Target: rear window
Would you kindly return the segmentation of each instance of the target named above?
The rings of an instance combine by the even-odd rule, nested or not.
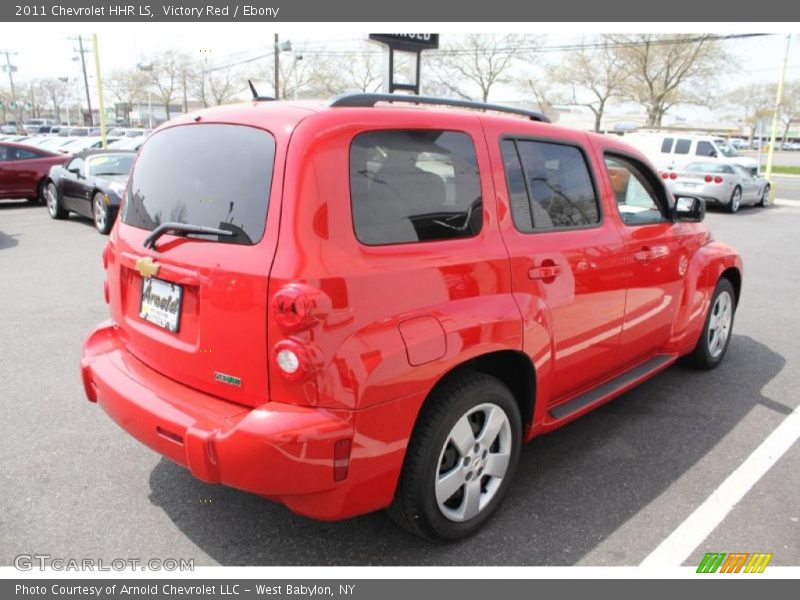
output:
[[[664,138],[663,142],[662,140],[661,151],[663,153],[670,153],[672,150],[673,142],[673,138]]]
[[[235,236],[217,238],[222,243],[255,244],[262,238],[265,228],[275,152],[274,138],[265,131],[245,126],[213,124],[201,124],[173,127],[154,134],[142,151],[131,176],[128,193],[123,209],[122,219],[125,224],[151,231],[162,223],[173,222],[218,228],[236,232]]]
[[[356,236],[364,244],[375,245],[455,239],[474,236],[480,231],[482,220],[482,200],[476,154],[471,138],[466,133],[437,130],[393,130],[363,133],[354,138],[350,152],[350,179],[353,217]]]
[[[691,144],[691,140],[687,139],[678,139],[675,145],[674,154],[688,154],[690,150]]]
[[[733,173],[733,169],[728,165],[717,163],[691,163],[685,166],[685,170],[689,172],[710,173],[729,174]]]

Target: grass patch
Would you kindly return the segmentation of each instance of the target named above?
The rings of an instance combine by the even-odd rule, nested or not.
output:
[[[781,174],[800,175],[800,166],[785,166],[773,165],[772,170],[773,174]],[[761,169],[762,174],[766,172],[766,165],[763,165]]]

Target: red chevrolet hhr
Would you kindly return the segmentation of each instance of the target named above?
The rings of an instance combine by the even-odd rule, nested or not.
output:
[[[430,539],[456,540],[472,534],[490,518],[508,489],[524,442],[577,418],[683,358],[698,368],[714,368],[726,353],[742,282],[742,263],[735,250],[714,240],[702,221],[706,208],[697,197],[672,198],[646,158],[618,139],[553,126],[540,114],[500,106],[425,97],[350,94],[322,103],[261,101],[200,111],[164,125],[145,142],[131,174],[119,218],[103,254],[110,317],[86,339],[81,367],[86,394],[128,433],[206,482],[221,483],[281,502],[297,513],[320,519],[340,519],[385,508],[401,526]]]

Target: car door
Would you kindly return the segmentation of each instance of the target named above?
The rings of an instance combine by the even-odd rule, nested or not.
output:
[[[83,180],[85,180],[85,161],[83,157],[74,157],[66,166],[64,171],[58,183],[58,190],[65,208],[75,211],[80,211],[81,198],[83,194]]]
[[[5,144],[0,144],[0,197],[11,197],[13,180],[12,179],[12,173],[10,168],[9,151],[9,147]]]
[[[499,157],[506,180],[505,192],[513,219],[505,219],[501,225],[511,261],[513,293],[520,307],[524,322],[539,322],[550,330],[552,367],[548,403],[556,404],[605,379],[614,369],[624,313],[625,281],[623,243],[615,225],[604,218],[591,159],[585,148],[586,134],[577,134],[573,139],[531,138],[521,135],[504,135],[499,142]],[[523,346],[529,354],[537,352],[534,330],[526,328]],[[533,356],[535,363],[542,358]]]
[[[682,287],[682,280],[688,266],[691,241],[683,235],[671,216],[667,193],[656,174],[641,160],[617,150],[607,149],[603,156],[606,181],[613,193],[617,210],[616,221],[625,246],[626,268],[628,278],[624,321],[620,340],[619,361],[631,367],[657,353],[669,341]]]
[[[734,172],[741,178],[742,196],[742,203],[753,203],[760,197],[761,187],[757,179],[752,176],[749,171],[739,165],[732,165]]]

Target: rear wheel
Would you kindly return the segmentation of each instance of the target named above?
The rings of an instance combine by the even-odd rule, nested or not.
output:
[[[478,373],[466,373],[443,384],[434,392],[421,413],[409,444],[399,484],[389,514],[395,522],[416,535],[442,541],[455,541],[472,535],[485,524],[500,504],[515,470],[520,451],[522,431],[519,409],[513,396],[505,385],[494,377]]]
[[[106,235],[110,232],[113,222],[111,216],[111,212],[108,205],[105,200],[105,197],[102,193],[98,192],[94,194],[92,202],[92,213],[95,226],[99,233]]]
[[[45,187],[45,196],[49,214],[52,219],[65,219],[69,213],[61,204],[58,190],[54,182],[50,181]]]
[[[728,213],[734,213],[738,211],[740,207],[741,203],[742,195],[742,189],[737,186],[734,190],[727,206]]]
[[[687,355],[685,362],[691,366],[700,369],[712,369],[719,365],[726,353],[730,340],[736,307],[736,298],[733,286],[729,280],[723,277],[718,282],[714,292],[702,334],[696,346],[691,354]]]
[[[756,206],[762,207],[766,207],[768,206],[770,190],[770,186],[766,185],[758,202]]]

